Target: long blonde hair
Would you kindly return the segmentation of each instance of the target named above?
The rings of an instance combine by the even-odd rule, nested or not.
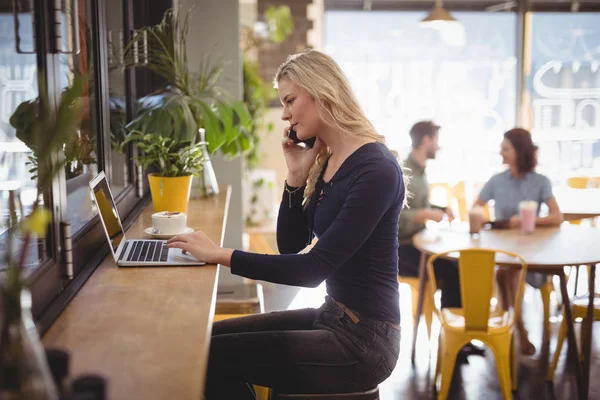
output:
[[[286,78],[305,90],[316,102],[319,115],[327,124],[337,127],[347,135],[357,137],[368,137],[380,143],[386,144],[385,137],[377,132],[362,110],[342,70],[331,57],[319,51],[313,50],[288,56],[287,60],[279,67],[274,78],[274,85],[277,89],[280,80]],[[316,183],[331,153],[329,147],[325,147],[319,152],[310,170],[304,195],[305,205],[314,192]]]

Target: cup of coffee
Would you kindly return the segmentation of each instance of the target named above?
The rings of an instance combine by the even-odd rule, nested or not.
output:
[[[484,220],[484,215],[482,207],[478,206],[474,206],[471,210],[470,209],[468,214],[469,220],[469,232],[472,234],[479,234],[483,226]]]
[[[182,212],[175,212],[163,211],[152,214],[152,224],[155,234],[172,235],[179,234],[184,232],[186,227],[187,219],[187,215]]]
[[[519,204],[520,228],[523,233],[529,234],[535,231],[536,218],[537,214],[538,203],[535,201],[521,201]]]

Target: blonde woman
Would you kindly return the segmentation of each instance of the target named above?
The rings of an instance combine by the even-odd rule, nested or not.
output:
[[[280,67],[274,79],[283,108],[282,119],[289,122],[282,144],[288,172],[278,217],[277,238],[281,255],[256,254],[218,247],[201,232],[175,237],[169,241],[169,246],[180,248],[207,262],[229,266],[235,275],[293,286],[314,287],[326,281],[328,294],[321,308],[286,311],[220,321],[213,325],[206,389],[207,399],[253,399],[252,383],[294,393],[342,393],[370,390],[390,375],[397,362],[400,342],[397,243],[398,221],[405,194],[403,175],[394,155],[363,113],[341,69],[331,57],[316,50],[291,56]],[[287,135],[292,127],[300,140],[316,137],[315,145],[310,149],[296,145]],[[305,254],[299,254],[315,236],[319,240]]]

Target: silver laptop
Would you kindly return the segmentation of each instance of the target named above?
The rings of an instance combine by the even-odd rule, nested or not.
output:
[[[182,250],[173,248],[167,248],[166,241],[162,240],[127,240],[124,233],[116,205],[105,174],[102,170],[90,183],[92,198],[96,206],[114,258],[118,266],[136,267],[157,266],[180,266],[205,265],[189,253],[183,254]]]

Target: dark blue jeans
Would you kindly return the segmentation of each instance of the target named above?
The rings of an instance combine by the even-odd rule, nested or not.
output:
[[[360,320],[356,323],[328,296],[325,302],[319,309],[306,309],[267,313],[220,321],[213,325],[207,376],[206,395],[207,400],[228,399],[255,399],[252,384],[274,388],[282,392],[299,393],[342,393],[368,390],[375,387],[390,375],[396,364],[399,352],[400,332],[388,322],[370,319],[356,313]]]

